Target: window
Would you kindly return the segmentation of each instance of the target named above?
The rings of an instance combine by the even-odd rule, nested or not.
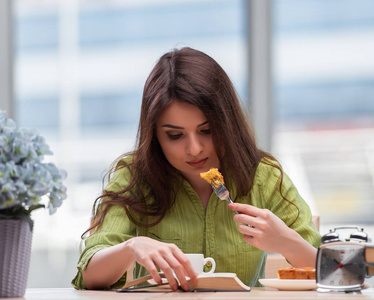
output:
[[[247,85],[247,40],[246,1],[237,0],[137,1],[133,0],[91,1],[16,0],[14,13],[15,35],[15,118],[20,126],[37,128],[46,138],[55,154],[53,160],[68,171],[68,198],[56,215],[49,217],[46,212],[38,211],[34,213],[35,225],[33,248],[28,287],[70,287],[70,281],[76,272],[75,265],[79,255],[78,246],[80,234],[87,228],[93,201],[101,191],[101,179],[112,161],[121,154],[132,149],[136,133],[143,85],[151,69],[159,56],[175,47],[188,46],[202,50],[216,59],[228,73],[243,100],[246,101]],[[283,165],[314,213],[320,215],[322,233],[334,226],[348,223],[362,225],[374,237],[374,228],[371,214],[374,203],[374,102],[372,98],[374,86],[374,43],[370,38],[374,33],[374,3],[370,0],[273,0],[273,74],[274,118],[273,152]],[[38,272],[45,274],[52,272],[55,276],[40,276]]]
[[[326,232],[336,224],[357,224],[374,233],[372,213],[374,205],[374,139],[374,58],[372,54],[374,50],[373,39],[369,38],[374,35],[374,3],[370,1],[356,1],[352,0],[336,1],[313,1],[273,0],[274,32],[274,78],[275,124],[274,147],[280,158],[289,166],[292,177],[298,180],[297,184],[304,196],[313,207],[315,213],[321,216],[322,225],[321,232]]]
[[[17,0],[15,10],[15,75],[16,97],[15,116],[20,126],[36,128],[45,136],[55,154],[53,159],[68,172],[68,198],[56,214],[51,217],[42,212],[34,212],[35,229],[31,264],[28,287],[54,286],[69,287],[76,270],[75,266],[78,259],[78,247],[80,234],[88,227],[92,204],[101,191],[101,180],[110,163],[121,154],[133,148],[137,128],[143,85],[156,60],[164,53],[176,47],[188,46],[199,49],[211,55],[225,68],[241,95],[245,92],[246,75],[245,64],[245,14],[242,1],[213,0],[172,2],[163,0],[153,1],[57,1],[49,0],[43,1]],[[53,270],[54,277],[38,276],[37,271],[45,273]]]

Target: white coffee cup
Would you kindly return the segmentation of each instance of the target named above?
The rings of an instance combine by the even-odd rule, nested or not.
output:
[[[214,272],[216,267],[216,263],[214,259],[211,257],[206,257],[205,259],[203,254],[195,253],[193,254],[186,254],[190,261],[194,270],[199,274],[210,274]],[[211,264],[211,268],[210,271],[206,272],[204,272],[204,266],[208,264],[208,265]]]

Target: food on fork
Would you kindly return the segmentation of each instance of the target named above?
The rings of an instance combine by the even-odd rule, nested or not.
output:
[[[230,197],[229,192],[225,186],[224,187],[224,182],[223,177],[217,168],[211,168],[208,172],[204,172],[200,173],[200,177],[207,181],[212,187],[216,195],[217,195],[220,200],[225,200],[229,202],[229,203],[233,203],[233,202]],[[234,211],[238,214],[240,212],[236,211]]]
[[[222,175],[217,168],[211,168],[208,172],[204,172],[200,173],[200,177],[207,181],[209,184],[213,184],[217,189],[219,187],[220,183],[224,184],[224,180]]]
[[[313,267],[305,267],[299,268],[291,267],[287,267],[285,268],[281,268],[277,270],[278,279],[315,279],[315,268]]]

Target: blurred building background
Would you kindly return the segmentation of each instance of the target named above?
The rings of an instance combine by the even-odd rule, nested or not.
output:
[[[46,138],[55,154],[53,159],[68,172],[68,198],[54,216],[49,216],[43,211],[34,211],[35,228],[28,287],[69,287],[76,270],[75,266],[79,256],[80,235],[88,226],[93,202],[101,191],[103,175],[115,158],[133,147],[140,108],[143,85],[156,60],[164,53],[176,47],[188,46],[204,51],[217,60],[231,77],[245,107],[250,100],[251,86],[247,85],[252,71],[249,56],[254,46],[250,42],[251,25],[249,0],[186,0],[180,1],[158,0],[149,1],[121,0],[102,1],[98,0],[15,0],[13,5],[14,43],[14,118],[21,126],[37,128]],[[374,236],[374,113],[374,2],[370,0],[269,0],[271,13],[265,21],[272,27],[268,37],[271,47],[271,83],[267,87],[272,97],[271,115],[270,150],[280,161],[315,214],[321,217],[321,234],[338,225],[357,224]]]

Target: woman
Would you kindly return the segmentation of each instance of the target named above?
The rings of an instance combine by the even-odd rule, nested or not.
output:
[[[246,285],[258,285],[258,278],[264,277],[265,251],[281,253],[296,267],[315,266],[316,250],[320,237],[312,222],[310,209],[274,157],[257,148],[254,135],[250,129],[233,86],[225,71],[208,55],[188,47],[164,54],[156,64],[148,78],[144,87],[136,150],[124,155],[114,162],[109,183],[94,205],[92,223],[87,232],[86,246],[78,263],[78,273],[72,282],[74,287],[91,289],[120,287],[133,275],[137,277],[150,273],[156,282],[162,283],[157,270],[163,271],[173,290],[177,290],[177,283],[173,275],[175,273],[182,288],[187,289],[185,275],[195,280],[197,276],[184,253],[201,253],[216,259],[216,272],[234,272]],[[208,183],[199,176],[201,172],[207,171],[212,167],[219,168],[225,179],[225,183],[235,204],[229,204],[225,201],[219,200]]]

